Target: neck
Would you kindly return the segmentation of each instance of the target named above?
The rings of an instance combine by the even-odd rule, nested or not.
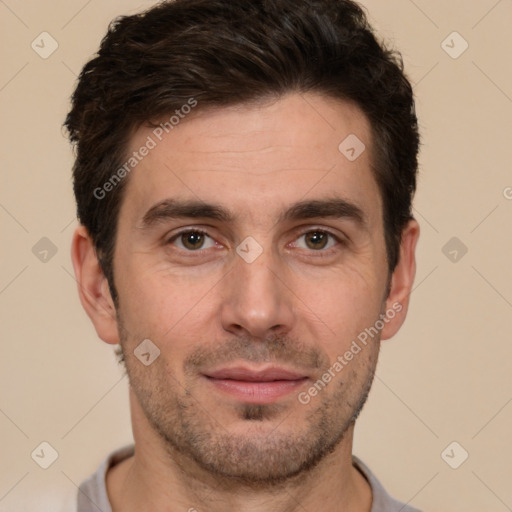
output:
[[[352,464],[353,423],[333,452],[324,457],[316,467],[289,479],[282,483],[264,487],[257,487],[241,484],[234,479],[213,475],[200,467],[192,460],[173,449],[154,431],[141,410],[136,399],[132,396],[132,422],[136,449],[135,454],[107,472],[107,489],[113,512],[140,512],[157,510],[167,512],[207,510],[211,512],[256,512],[272,510],[278,512],[291,512],[316,509],[319,502],[325,512],[343,511],[348,512],[370,512],[372,499],[370,486],[366,480]]]

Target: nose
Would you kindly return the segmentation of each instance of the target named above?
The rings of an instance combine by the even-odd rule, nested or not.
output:
[[[254,338],[263,339],[270,334],[285,334],[291,330],[294,322],[293,295],[282,268],[270,249],[266,249],[256,260],[249,263],[237,255],[233,267],[224,284],[223,302],[221,308],[221,320],[223,328],[227,331],[239,335],[249,335]]]

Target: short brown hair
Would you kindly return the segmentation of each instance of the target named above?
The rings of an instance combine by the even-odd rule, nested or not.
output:
[[[351,0],[176,0],[161,3],[140,14],[118,18],[111,23],[98,52],[83,68],[72,98],[72,108],[65,121],[70,139],[75,145],[74,184],[78,219],[90,233],[114,300],[117,304],[117,293],[114,284],[113,259],[119,211],[127,179],[123,180],[100,200],[94,194],[126,160],[127,145],[135,129],[165,115],[169,115],[193,98],[198,102],[196,109],[227,106],[267,98],[277,98],[289,92],[318,92],[334,98],[355,102],[369,119],[373,134],[372,167],[383,201],[383,214],[388,264],[391,273],[398,262],[402,230],[412,215],[411,206],[416,184],[419,138],[412,88],[404,73],[401,55],[378,42],[361,7]]]

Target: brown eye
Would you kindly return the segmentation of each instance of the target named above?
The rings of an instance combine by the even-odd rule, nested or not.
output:
[[[197,252],[201,249],[206,249],[214,246],[215,242],[207,233],[200,230],[189,230],[178,233],[168,240],[168,244],[175,245],[181,249],[190,252]],[[208,246],[204,247],[207,242],[208,238],[210,241]]]
[[[199,232],[190,232],[181,234],[181,240],[184,246],[188,249],[194,250],[195,249],[200,249],[204,242],[204,234]]]
[[[308,231],[304,231],[296,240],[293,245],[297,248],[308,251],[311,256],[315,256],[322,257],[331,255],[345,245],[344,239],[337,236],[329,231],[322,229],[311,229]]]
[[[325,248],[327,244],[330,234],[323,232],[317,231],[313,231],[302,235],[305,236],[306,244],[310,249],[316,250],[320,250]]]

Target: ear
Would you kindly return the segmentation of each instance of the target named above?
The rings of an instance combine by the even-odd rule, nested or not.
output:
[[[87,314],[93,323],[98,336],[108,344],[119,344],[119,339],[115,307],[110,292],[107,280],[101,269],[92,240],[86,228],[81,225],[75,229],[71,249],[71,256],[78,287],[78,291],[81,303]]]
[[[420,228],[416,220],[412,219],[408,223],[403,230],[401,240],[399,261],[392,275],[389,292],[386,302],[386,318],[385,325],[381,332],[381,339],[384,340],[388,339],[395,335],[405,321],[416,270],[415,251],[416,246],[419,236]]]

